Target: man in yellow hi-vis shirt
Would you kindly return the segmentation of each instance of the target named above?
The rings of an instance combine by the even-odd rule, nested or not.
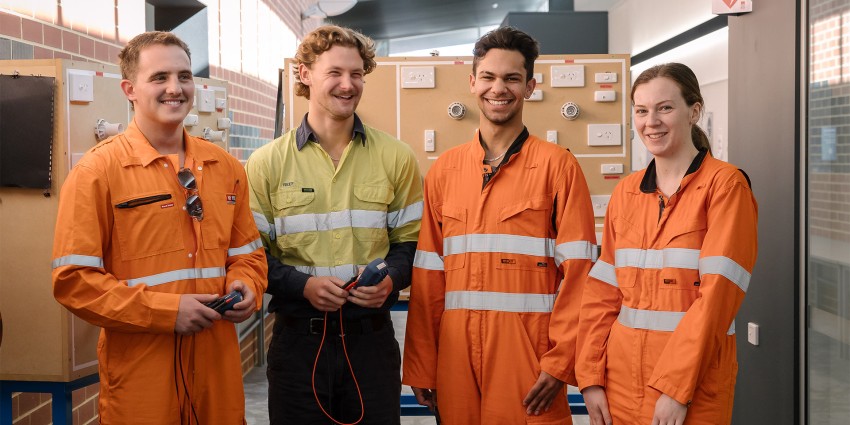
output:
[[[251,206],[266,249],[269,265],[269,293],[274,295],[269,308],[276,314],[273,339],[269,351],[269,411],[272,424],[328,423],[327,415],[347,424],[355,421],[363,414],[361,424],[399,424],[400,354],[388,310],[398,297],[398,292],[408,286],[422,211],[422,185],[417,163],[410,147],[389,135],[363,124],[355,112],[363,90],[364,77],[375,68],[373,41],[353,30],[325,25],[307,35],[296,53],[296,93],[309,99],[309,111],[300,126],[256,151],[248,161],[247,170],[252,197]],[[375,286],[343,290],[344,283],[358,274],[358,268],[377,258],[385,258],[390,274]]]

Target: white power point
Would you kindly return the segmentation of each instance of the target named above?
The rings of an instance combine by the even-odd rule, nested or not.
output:
[[[747,339],[749,343],[755,346],[759,346],[759,325],[753,322],[749,322],[747,332]]]
[[[597,102],[612,102],[616,101],[616,91],[594,91],[594,100]]]
[[[621,128],[620,124],[591,124],[587,126],[588,132],[588,146],[618,146],[622,144],[621,135]]]
[[[551,78],[550,87],[585,87],[584,65],[562,65],[560,66],[551,66]]]
[[[424,152],[435,152],[435,130],[425,130],[424,135]]]
[[[534,89],[532,93],[527,99],[529,101],[542,101],[543,99],[543,93],[541,89]]]
[[[215,109],[215,94],[213,90],[207,89],[197,89],[198,97],[198,101],[200,101],[196,105],[198,112],[213,112]]]
[[[594,217],[604,217],[611,197],[610,195],[591,195],[591,199],[594,213]]]
[[[533,73],[533,77],[536,81],[537,84],[541,84],[544,82],[542,73]]]
[[[557,144],[558,140],[558,134],[557,130],[547,130],[546,135],[546,139],[548,142],[555,143]]]
[[[619,174],[623,174],[623,164],[619,163],[614,163],[610,164],[601,164],[601,174],[606,175]]]
[[[401,78],[402,88],[435,88],[435,70],[434,66],[408,66],[406,67],[401,67]]]
[[[617,82],[617,73],[613,72],[605,72],[601,73],[595,73],[595,83],[613,83]]]

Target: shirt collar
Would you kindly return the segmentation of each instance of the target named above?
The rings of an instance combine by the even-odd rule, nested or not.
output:
[[[640,187],[641,192],[646,193],[655,193],[657,190],[657,180],[655,162],[654,158],[647,167],[646,172],[641,182]],[[699,149],[698,155],[693,160],[686,172],[685,177],[697,171],[700,167],[707,153],[707,149]]]
[[[129,124],[124,134],[130,146],[131,150],[125,153],[124,159],[120,162],[125,166],[136,164],[141,165],[146,167],[156,160],[166,156],[159,153],[150,143],[138,127],[134,119]],[[185,155],[192,158],[197,162],[203,163],[216,160],[211,151],[201,144],[197,144],[195,139],[183,128],[183,136]]]
[[[511,156],[515,154],[520,151],[525,142],[528,138],[530,134],[526,127],[524,126],[522,131],[516,138],[509,147],[505,153],[504,158],[502,161],[502,165],[506,164]],[[480,130],[477,134],[477,138],[481,149],[482,156],[484,152],[484,143],[481,137]]]
[[[307,119],[307,114],[305,114],[303,119],[296,131],[296,146],[299,151],[305,146],[308,141],[318,143],[318,137],[314,131],[310,126]],[[355,112],[354,117],[354,122],[351,140],[354,140],[357,134],[360,134],[361,138],[361,142],[365,147],[366,141],[366,135],[364,126],[358,115]]]

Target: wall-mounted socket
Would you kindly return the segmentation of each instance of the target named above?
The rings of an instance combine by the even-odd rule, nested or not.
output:
[[[588,146],[616,146],[621,145],[622,141],[620,124],[590,124],[588,127]]]
[[[401,80],[402,88],[435,88],[435,70],[434,66],[403,66],[401,69]]]
[[[213,112],[215,109],[215,94],[213,90],[207,89],[197,89],[198,97],[198,102],[196,105],[198,112]]]
[[[604,72],[600,73],[595,73],[595,83],[613,83],[617,82],[617,73],[613,72]]]
[[[542,101],[543,99],[543,93],[541,89],[534,89],[532,93],[527,99],[529,101]]]
[[[435,130],[425,130],[424,135],[424,152],[435,152]]]
[[[533,77],[536,81],[537,84],[541,84],[544,82],[542,73],[533,73]]]
[[[601,174],[605,175],[622,174],[624,169],[623,164],[619,163],[613,163],[609,164],[601,164]]]
[[[551,87],[585,87],[584,65],[553,65],[551,68]]]
[[[616,102],[616,92],[612,90],[607,90],[605,91],[594,91],[594,100],[597,102]]]
[[[93,102],[93,75],[85,74],[77,74],[71,73],[68,78],[69,82],[69,101],[74,102]]]
[[[750,321],[748,324],[747,339],[749,343],[755,346],[759,346],[759,325]]]
[[[604,217],[611,197],[610,195],[591,195],[591,199],[595,218],[596,217]]]
[[[558,144],[558,134],[557,130],[547,130],[546,135],[546,140],[549,142]]]

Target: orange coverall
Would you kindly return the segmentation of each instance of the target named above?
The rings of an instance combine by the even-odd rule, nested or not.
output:
[[[676,193],[666,200],[656,188],[655,161],[645,170],[630,175],[619,184],[611,198],[606,216],[601,256],[590,272],[583,299],[579,330],[579,354],[576,369],[580,389],[595,385],[604,386],[614,424],[650,424],[657,400],[663,392],[680,403],[689,405],[685,424],[730,424],[737,367],[734,319],[746,292],[757,255],[757,206],[745,174],[734,166],[713,158],[704,151],[695,158]]]
[[[414,387],[436,389],[440,414],[445,424],[570,424],[571,418],[564,390],[555,399],[549,411],[537,416],[527,416],[522,402],[542,370],[563,381],[573,384],[578,312],[583,285],[595,253],[594,219],[586,181],[574,156],[565,149],[531,136],[482,189],[482,161],[485,155],[477,134],[474,140],[440,155],[425,179],[425,205],[414,266],[403,362],[403,383]]]
[[[53,251],[54,294],[57,300],[79,317],[102,328],[98,344],[100,386],[99,409],[101,424],[172,424],[191,423],[232,425],[244,423],[244,401],[240,351],[234,324],[223,320],[192,336],[178,337],[174,330],[181,293],[223,294],[231,281],[241,280],[256,293],[258,307],[266,286],[267,267],[261,243],[249,206],[248,186],[242,165],[215,145],[184,132],[186,166],[191,166],[203,204],[204,218],[198,223],[183,210],[187,192],[178,182],[176,171],[167,157],[159,154],[147,141],[133,121],[125,132],[93,147],[72,170],[62,188]]]

